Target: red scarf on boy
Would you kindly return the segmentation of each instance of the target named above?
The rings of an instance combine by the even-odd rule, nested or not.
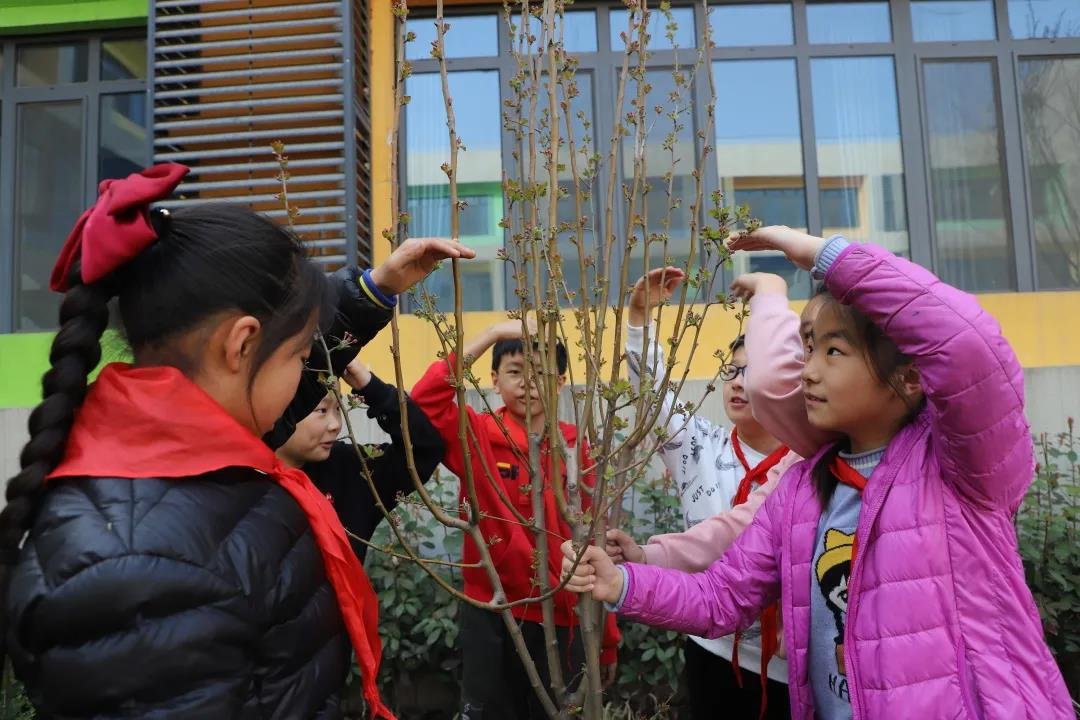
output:
[[[732,446],[736,456],[746,472],[733,499],[733,507],[746,502],[753,488],[766,482],[768,472],[781,461],[788,452],[788,448],[784,446],[779,447],[752,469],[741,447],[736,428],[731,433]],[[778,649],[778,607],[774,603],[763,611],[761,617],[761,653],[760,676],[762,691],[760,718],[764,718],[766,711],[768,673],[768,665]],[[732,664],[739,686],[743,685],[738,653],[741,633],[736,632],[733,645]]]
[[[224,411],[220,406],[174,367],[135,368],[118,362],[106,366],[92,385],[71,429],[64,459],[47,479],[77,476],[120,478],[171,478],[181,481],[228,467],[250,467],[272,479],[292,496],[308,518],[361,670],[362,687],[372,718],[395,719],[379,696],[376,682],[381,652],[378,630],[378,601],[370,583],[356,557],[333,507],[302,471],[286,467],[263,442]]]

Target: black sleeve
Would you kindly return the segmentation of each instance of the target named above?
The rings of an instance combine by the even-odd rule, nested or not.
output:
[[[373,459],[372,466],[373,476],[384,504],[394,503],[397,493],[408,494],[415,490],[408,468],[404,438],[401,428],[397,389],[383,381],[373,374],[368,385],[359,393],[368,405],[368,417],[376,420],[383,431],[390,435],[391,441],[380,445],[382,455]],[[410,398],[406,397],[408,424],[415,465],[419,479],[424,483],[428,481],[443,458],[445,447],[443,440],[426,415]]]
[[[372,340],[392,318],[393,309],[377,302],[361,284],[363,280],[361,271],[356,266],[339,269],[329,278],[337,297],[336,312],[328,327],[323,330],[327,345],[331,350],[331,367],[335,375],[340,376],[362,347]],[[315,409],[327,392],[321,376],[326,370],[326,354],[321,343],[316,342],[313,346],[306,371],[302,374],[296,394],[272,430],[264,436],[265,443],[275,450],[284,444],[292,434],[296,425]],[[356,341],[345,347],[337,347],[348,333]]]
[[[380,454],[362,462],[355,447],[346,440],[335,444],[327,461],[306,464],[303,469],[319,489],[328,495],[342,523],[349,532],[369,541],[383,518],[363,472],[363,463],[367,465],[380,499],[389,512],[396,507],[398,494],[407,495],[415,490],[407,466],[396,389],[373,375],[370,382],[360,394],[368,405],[368,416],[376,420],[384,431],[391,436],[391,442],[379,445]],[[409,426],[418,476],[426,483],[442,459],[444,447],[443,441],[422,411],[408,399]],[[350,538],[354,550],[363,562],[367,549],[363,542]]]
[[[363,285],[362,273],[356,266],[339,269],[331,277],[331,282],[335,284],[338,297],[336,312],[328,328],[323,328],[323,334],[331,351],[331,364],[334,374],[340,376],[362,347],[371,341],[389,322],[394,308],[377,301]],[[316,343],[309,361],[309,366],[318,370],[326,370],[325,352],[320,344]],[[347,346],[334,349],[349,334],[356,341]]]

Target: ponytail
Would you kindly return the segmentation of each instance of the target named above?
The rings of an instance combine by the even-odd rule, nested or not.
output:
[[[823,509],[827,508],[839,482],[831,470],[832,463],[847,446],[847,441],[842,441],[833,444],[819,459],[810,472],[815,490]]]
[[[44,497],[46,478],[61,462],[75,417],[87,394],[89,376],[102,358],[101,339],[110,319],[109,302],[115,294],[120,324],[135,358],[152,349],[156,362],[190,372],[191,360],[173,340],[226,310],[256,317],[262,324],[261,337],[250,370],[251,381],[276,347],[306,328],[314,316],[325,317],[332,297],[324,275],[305,257],[303,247],[290,233],[248,209],[227,205],[200,205],[171,212],[149,209],[150,204],[170,196],[188,170],[183,165],[163,164],[120,180],[106,180],[100,185],[98,201],[81,216],[65,242],[50,279],[50,289],[65,293],[60,308],[60,327],[50,349],[50,368],[43,377],[43,399],[29,417],[30,438],[20,456],[21,470],[6,485],[7,506],[0,512],[0,660],[5,656],[6,604],[10,574],[18,561],[24,537],[32,528]]]
[[[42,378],[43,400],[31,413],[28,424],[30,438],[20,454],[20,472],[8,481],[6,491],[7,504],[0,513],[0,659],[5,655],[7,623],[6,600],[11,570],[18,560],[22,539],[32,526],[43,497],[46,477],[59,463],[63,456],[69,431],[87,392],[89,374],[97,366],[101,356],[101,339],[109,319],[108,302],[111,295],[100,282],[92,285],[82,285],[77,264],[70,277],[70,288],[65,294],[60,307],[60,328],[52,343],[49,357],[51,367]]]

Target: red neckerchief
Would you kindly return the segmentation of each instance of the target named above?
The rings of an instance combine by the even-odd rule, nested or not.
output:
[[[738,436],[737,429],[732,429],[731,436],[732,444],[735,455],[743,467],[745,474],[738,487],[732,502],[733,507],[744,503],[748,500],[749,496],[755,485],[760,485],[767,482],[767,472],[778,464],[788,452],[788,447],[780,446],[753,468],[751,468],[742,449]]]
[[[865,488],[867,482],[867,478],[857,471],[845,460],[837,455],[830,464],[829,468],[832,473],[839,483],[846,485],[855,489],[861,494]],[[858,548],[858,540],[857,535],[853,538],[852,544],[851,563],[850,567],[854,568],[855,561]]]
[[[137,478],[155,477],[182,480],[229,467],[250,467],[269,476],[292,496],[308,518],[361,670],[364,695],[372,718],[395,719],[378,694],[377,679],[382,646],[378,633],[378,598],[356,557],[334,508],[302,471],[286,467],[262,441],[232,418],[212,399],[174,367],[135,368],[118,362],[106,366],[90,389],[68,437],[64,459],[47,479],[75,476]]]
[[[779,447],[755,466],[751,468],[742,449],[737,433],[737,429],[733,429],[731,435],[733,451],[746,472],[740,483],[733,500],[733,507],[745,503],[748,499],[754,485],[764,484],[767,480],[767,473],[782,460],[789,450],[784,446]],[[764,718],[767,707],[767,667],[778,649],[778,606],[774,604],[764,610],[760,618],[761,628],[761,654],[760,677],[762,691],[761,710],[759,718]],[[741,633],[736,631],[733,646],[732,663],[738,684],[742,688],[742,678],[738,655]]]

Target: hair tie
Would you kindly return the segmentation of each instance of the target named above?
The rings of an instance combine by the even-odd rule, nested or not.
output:
[[[168,233],[171,226],[171,213],[168,208],[158,207],[150,208],[150,221],[153,228],[156,232],[158,240]]]
[[[148,210],[151,203],[167,198],[172,193],[189,170],[186,166],[173,163],[157,165],[119,180],[104,180],[99,186],[99,196],[96,202],[80,216],[61,250],[50,279],[50,289],[60,292],[68,290],[71,284],[72,269],[77,260],[80,265],[80,275],[84,285],[97,282],[137,256],[159,237]]]

